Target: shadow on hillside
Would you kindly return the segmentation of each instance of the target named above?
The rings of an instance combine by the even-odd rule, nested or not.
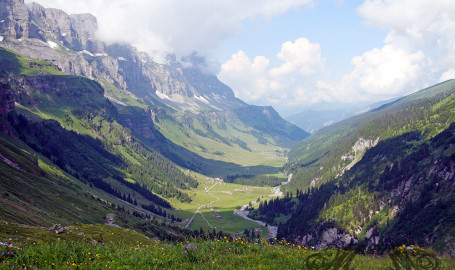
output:
[[[212,177],[221,177],[229,175],[246,174],[254,175],[263,174],[275,174],[281,171],[281,167],[276,167],[259,165],[257,166],[243,166],[238,164],[209,159],[203,157],[181,146],[176,144],[162,135],[159,131],[156,131],[155,138],[151,139],[141,138],[150,146],[169,159],[178,165],[190,170]]]

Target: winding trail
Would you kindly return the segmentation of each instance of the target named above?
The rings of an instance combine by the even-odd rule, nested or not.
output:
[[[216,198],[217,199],[207,204],[199,206],[193,215],[184,228],[187,229],[192,223],[197,214],[200,213],[202,217],[207,223],[212,229],[214,227],[206,220],[204,216],[200,210],[201,208],[209,206],[219,201],[219,197],[216,196],[211,193],[209,193],[210,190],[218,184],[219,184],[217,181],[216,183],[206,190],[206,193]]]
[[[234,210],[234,214],[239,216],[247,220],[252,221],[262,226],[267,228],[269,232],[269,238],[272,239],[276,238],[278,230],[278,227],[267,224],[264,222],[259,220],[255,220],[248,217],[249,211],[246,210],[249,205],[244,205],[238,210]],[[280,197],[284,194],[280,191],[281,186],[288,184],[292,180],[293,174],[289,174],[288,177],[288,181],[284,182],[280,185],[272,189],[272,194],[267,196],[270,197]],[[257,201],[253,201],[250,205],[254,205]]]

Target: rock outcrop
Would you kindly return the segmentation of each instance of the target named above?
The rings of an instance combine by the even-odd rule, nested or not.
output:
[[[51,231],[55,233],[56,234],[60,234],[64,232],[64,227],[60,224],[55,224],[49,228],[49,231]]]
[[[312,233],[306,235],[299,239],[296,239],[296,241],[305,246],[312,245],[318,250],[322,249],[331,248],[344,248],[351,244],[358,243],[358,240],[353,236],[346,232],[345,232],[338,228],[329,226],[327,228],[323,228],[327,224],[323,223]]]

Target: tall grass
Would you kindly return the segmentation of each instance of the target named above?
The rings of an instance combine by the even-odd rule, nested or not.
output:
[[[406,264],[395,265],[391,257],[377,256],[372,255],[368,256],[357,255],[347,251],[336,250],[314,251],[310,248],[281,241],[263,242],[250,242],[239,237],[231,238],[226,237],[218,240],[195,240],[182,243],[171,243],[156,241],[138,242],[134,245],[128,243],[105,244],[100,242],[94,243],[83,243],[66,241],[36,245],[29,243],[23,247],[5,246],[0,247],[0,269],[12,269],[16,268],[29,269],[434,269],[432,268],[405,268]],[[440,263],[439,269],[455,269],[454,260],[449,258],[437,258]],[[395,254],[399,255],[409,249],[402,247],[395,250]]]

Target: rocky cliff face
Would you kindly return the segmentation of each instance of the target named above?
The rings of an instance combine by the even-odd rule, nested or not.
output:
[[[0,118],[6,118],[7,114],[15,109],[15,105],[13,97],[13,92],[10,86],[11,85],[0,83]]]
[[[102,52],[104,49],[104,44],[96,40],[95,35],[98,27],[96,18],[90,14],[86,14],[68,15],[64,12],[60,10],[50,8],[46,9],[34,2],[30,8],[29,6],[29,15],[31,23],[37,25],[43,35],[45,33],[46,37],[62,42],[63,45],[68,48],[75,51],[81,51],[86,50],[93,53]]]
[[[13,92],[10,86],[11,85],[1,83],[0,81],[0,132],[8,134],[11,134],[12,129],[6,120],[8,113],[14,110],[15,108],[15,103],[13,97]]]
[[[36,28],[33,27],[30,21],[28,10],[24,4],[24,0],[9,1],[11,0],[0,0],[0,36],[12,37],[18,39],[25,37],[26,38],[33,38],[37,36],[29,33],[36,33]]]
[[[121,89],[128,90],[137,96],[143,98],[151,103],[157,100],[180,109],[196,111],[201,107],[223,110],[247,106],[241,101],[236,99],[231,89],[219,81],[215,76],[203,73],[195,64],[192,68],[185,68],[171,57],[168,64],[160,64],[155,62],[146,54],[127,44],[121,44],[107,45],[96,39],[97,23],[96,18],[89,14],[69,15],[59,9],[45,8],[35,3],[29,6],[25,5],[23,0],[0,0],[0,45],[32,58],[44,60],[52,62],[61,68],[66,74],[85,76],[92,79],[103,79]]]

